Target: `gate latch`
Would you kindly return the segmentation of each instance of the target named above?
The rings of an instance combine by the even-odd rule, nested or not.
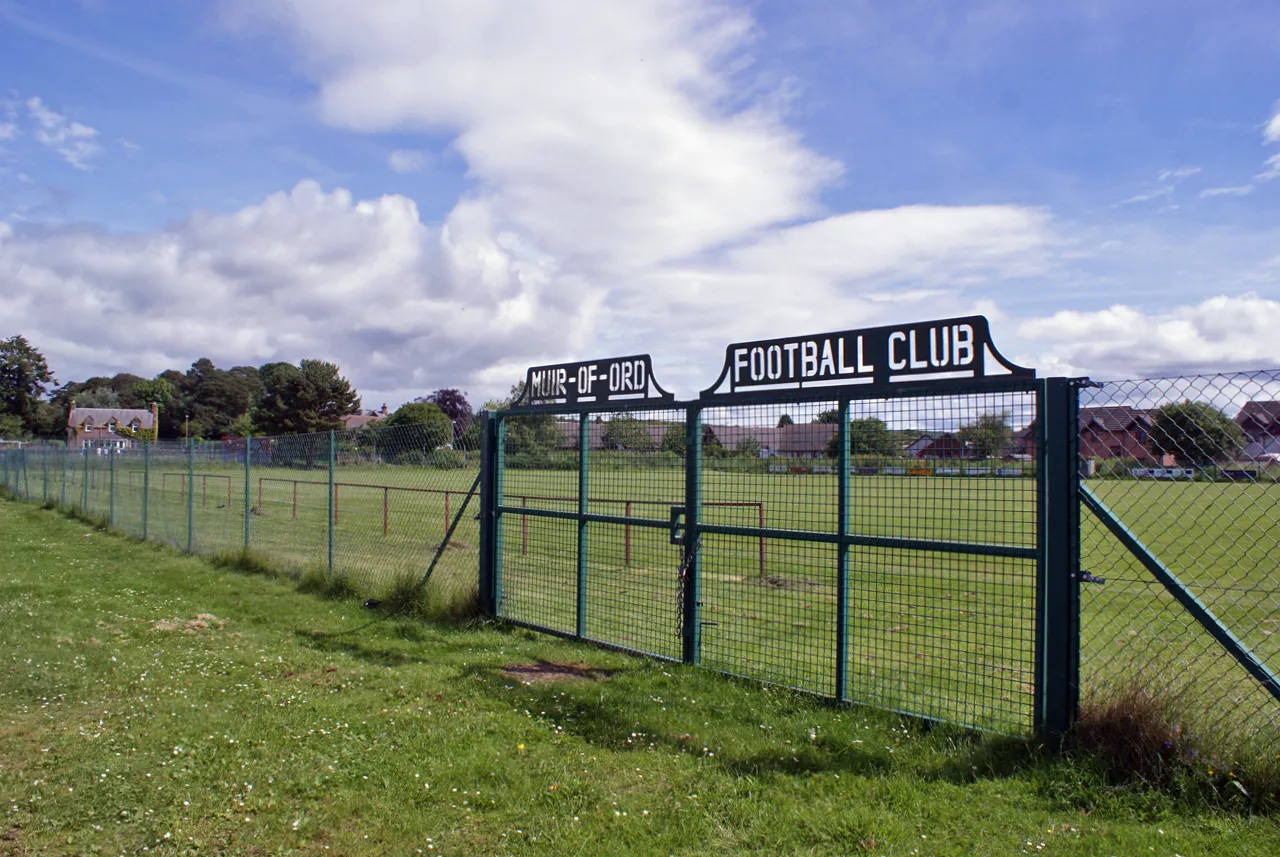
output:
[[[1098,577],[1086,571],[1081,571],[1076,577],[1081,583],[1105,584],[1106,578]]]
[[[680,545],[684,543],[684,537],[683,533],[685,526],[683,519],[686,513],[686,506],[670,506],[669,527],[670,531],[669,535],[670,543],[674,545]]]

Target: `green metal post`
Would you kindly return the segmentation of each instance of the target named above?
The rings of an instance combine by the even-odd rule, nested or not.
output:
[[[504,517],[499,509],[504,502],[505,470],[506,418],[498,418],[495,434],[493,505],[494,503],[494,528],[493,584],[495,615],[501,617],[504,604],[503,580],[504,530]]]
[[[841,539],[838,545],[837,577],[838,581],[836,629],[836,643],[837,657],[835,673],[836,697],[840,703],[848,700],[848,678],[849,646],[848,624],[849,554],[850,545],[844,537],[849,534],[849,487],[850,404],[848,399],[841,399],[839,410],[840,434],[838,444],[838,503],[837,526]]]
[[[82,453],[84,458],[81,514],[88,514],[89,464],[89,448],[86,444],[82,449]]]
[[[335,432],[330,429],[329,434],[328,474],[328,528],[327,561],[328,569],[332,570],[334,566],[335,524],[335,455],[336,447]]]
[[[24,446],[21,451],[22,456],[23,491],[25,500],[30,501],[31,495],[29,484],[27,450]]]
[[[1067,378],[1046,378],[1036,407],[1041,427],[1037,478],[1039,485],[1038,524],[1040,554],[1036,595],[1036,695],[1032,720],[1036,733],[1055,739],[1065,735],[1076,719],[1079,693],[1079,571],[1080,537],[1079,488],[1077,468],[1077,434],[1078,387]]]
[[[42,500],[48,503],[48,492],[49,488],[48,471],[48,466],[47,462],[48,452],[47,448],[42,448],[41,453],[42,475]]]
[[[150,457],[150,444],[143,440],[144,464],[144,473],[142,507],[142,539],[145,541],[148,537],[149,501]]]
[[[67,449],[64,445],[60,455],[61,463],[61,478],[60,505],[66,507],[67,467]]]
[[[685,663],[696,664],[700,662],[701,637],[700,616],[700,534],[699,525],[701,497],[702,438],[701,421],[701,409],[695,405],[688,407],[686,425],[686,477],[685,494],[686,520],[683,540],[684,552],[682,591],[683,604],[682,627],[682,659]]]
[[[481,443],[480,482],[481,486],[480,507],[480,554],[478,582],[481,615],[492,618],[496,613],[496,600],[494,586],[494,557],[495,553],[494,532],[494,454],[496,450],[496,421],[492,413],[486,410],[481,412]]]
[[[251,437],[246,434],[245,441],[244,499],[244,512],[243,527],[244,531],[243,546],[247,550],[250,544],[251,484]]]
[[[194,443],[188,440],[188,467],[187,490],[187,550],[189,554],[193,552],[194,512]]]
[[[115,525],[115,499],[116,477],[116,456],[113,450],[110,455],[109,472],[109,513],[108,520],[110,528],[114,529]]]
[[[589,476],[589,433],[590,425],[588,413],[582,412],[579,417],[578,453],[579,457],[578,478],[578,516],[576,611],[576,638],[583,639],[586,633],[586,600],[587,590],[588,526],[584,516],[588,514]]]

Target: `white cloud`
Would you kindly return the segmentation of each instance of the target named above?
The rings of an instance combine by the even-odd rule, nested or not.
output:
[[[1239,197],[1248,195],[1253,193],[1255,189],[1254,185],[1249,184],[1240,186],[1216,187],[1207,188],[1201,191],[1199,195],[1202,198],[1208,198],[1220,196],[1234,196]]]
[[[11,140],[16,138],[18,134],[18,129],[16,123],[10,122],[0,122],[0,141]]]
[[[1256,175],[1254,179],[1260,181],[1268,181],[1280,178],[1280,154],[1269,157],[1264,163],[1266,169],[1262,172]]]
[[[1117,206],[1161,199],[1169,196],[1174,190],[1173,185],[1168,185],[1148,192],[1137,194],[1119,202]]]
[[[1169,181],[1180,181],[1200,173],[1202,171],[1200,167],[1196,166],[1184,166],[1173,169],[1162,170],[1158,175],[1158,180],[1162,182]]]
[[[1065,311],[1021,323],[1018,332],[1022,338],[1039,342],[1050,349],[1035,360],[1041,366],[1053,366],[1066,374],[1085,373],[1101,377],[1122,378],[1259,368],[1280,365],[1280,338],[1274,334],[1280,327],[1280,301],[1248,293],[1235,296],[1218,295],[1194,305],[1175,306],[1156,313],[1121,304],[1095,312]]]
[[[99,132],[93,128],[75,121],[69,121],[67,117],[48,108],[39,97],[30,97],[26,102],[29,116],[35,126],[34,136],[37,141],[61,155],[66,162],[77,169],[90,170],[89,159],[100,151],[100,145],[96,142]]]
[[[1264,128],[1264,140],[1269,143],[1280,142],[1280,102],[1277,102],[1274,109],[1274,113]]]
[[[388,166],[397,173],[407,173],[421,171],[428,163],[427,153],[419,150],[405,149],[395,149],[388,155]]]

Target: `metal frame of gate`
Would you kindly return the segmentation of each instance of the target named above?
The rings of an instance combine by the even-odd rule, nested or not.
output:
[[[682,548],[680,566],[670,569],[680,583],[680,660],[691,665],[702,662],[703,601],[700,542],[705,534],[826,543],[836,545],[838,589],[835,635],[831,642],[836,669],[834,698],[841,702],[859,702],[849,695],[849,553],[855,547],[1022,559],[1034,562],[1034,683],[1030,727],[1037,735],[1060,736],[1069,729],[1077,714],[1079,679],[1079,497],[1076,464],[1078,382],[1063,378],[1036,379],[1012,378],[971,384],[920,382],[888,391],[853,386],[762,392],[725,399],[713,396],[682,402],[596,402],[554,407],[519,407],[484,415],[482,465],[480,587],[482,613],[549,633],[635,651],[634,647],[588,637],[586,625],[588,573],[589,524],[671,529]],[[1032,394],[1036,406],[1035,545],[1019,546],[849,533],[849,416],[851,403],[869,400],[964,396],[993,393]],[[836,465],[839,495],[838,532],[715,524],[702,520],[702,414],[707,407],[800,403],[837,401],[843,427]],[[679,409],[685,412],[684,498],[682,520],[626,517],[589,511],[588,496],[590,416],[595,414]],[[573,632],[503,615],[503,531],[506,520],[522,515],[576,523],[576,619]],[[550,411],[578,417],[578,508],[574,511],[530,508],[504,504],[506,422],[511,418]],[[950,719],[935,713],[903,710],[904,714],[931,719]]]

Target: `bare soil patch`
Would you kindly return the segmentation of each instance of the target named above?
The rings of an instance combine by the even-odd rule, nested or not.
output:
[[[514,664],[503,667],[501,671],[504,675],[527,684],[543,682],[574,680],[602,680],[608,678],[613,671],[593,667],[542,661],[537,661],[532,663]]]

